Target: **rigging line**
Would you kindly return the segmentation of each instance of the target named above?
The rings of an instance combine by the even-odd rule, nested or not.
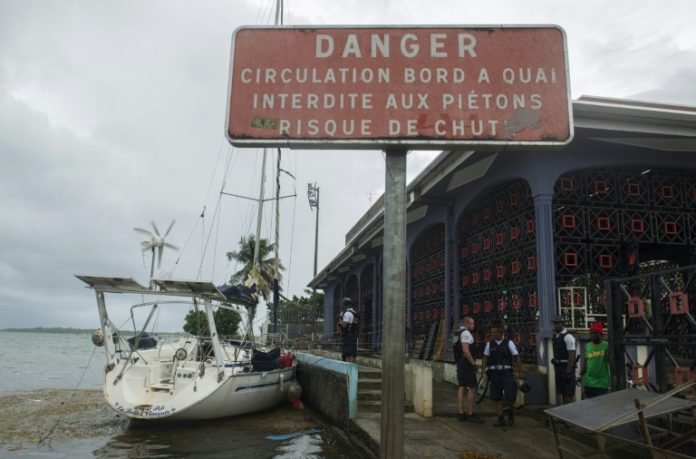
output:
[[[159,322],[160,314],[162,308],[158,308],[155,315],[155,319],[153,323],[153,325],[151,329],[151,333],[155,334],[156,333],[159,326]]]
[[[256,210],[252,205],[248,205],[247,207],[248,215],[242,220],[246,223],[246,227],[243,235],[247,235],[251,234],[251,227],[254,221],[254,211]],[[259,154],[259,149],[256,149],[256,154],[254,155],[254,159],[253,174],[249,175],[252,177],[256,177],[258,168]],[[253,195],[253,185],[255,184],[253,180],[250,180],[249,185],[249,190],[248,194],[249,196]]]
[[[171,271],[172,275],[178,266],[181,259],[190,241],[190,240],[201,221],[200,219],[205,211],[205,205],[202,212],[200,217],[196,219],[196,222],[188,236],[181,250],[180,251],[178,256]]]
[[[290,25],[292,24],[292,19],[291,21],[290,13],[289,0],[285,0],[284,4],[285,6],[285,10],[287,11],[286,16],[287,14],[287,24]]]
[[[205,234],[206,230],[205,223],[205,211],[201,213],[202,228],[201,237],[201,250],[200,248],[201,258],[199,268],[197,276],[197,280],[201,280],[200,279],[201,268],[204,261],[205,249],[204,251],[205,239]]]
[[[265,16],[266,12],[266,8],[268,7],[268,3],[264,4],[261,2],[259,2],[259,7],[257,12],[257,16],[255,22],[255,24],[260,24],[262,19]]]
[[[271,3],[271,8],[270,6],[268,16],[267,18],[265,22],[267,23],[265,24],[271,24],[271,20],[273,13],[273,5],[275,2],[275,0],[271,0],[270,5]]]
[[[77,391],[80,386],[87,371],[88,370],[97,348],[97,346],[93,346],[92,352],[85,367],[79,380],[68,401],[70,403],[76,395]],[[58,425],[67,411],[63,411],[59,416],[55,423],[44,437],[41,438],[38,443],[42,443],[51,435],[52,435]]]
[[[227,263],[222,273],[221,272],[222,282],[225,283],[229,283],[228,280],[231,276],[229,269],[232,262],[228,259]]]
[[[213,279],[215,274],[215,267],[217,252],[218,243],[218,239],[220,231],[219,226],[220,228],[220,222],[222,218],[221,212],[221,208],[218,216],[216,224],[215,239],[213,249],[213,255],[211,275],[211,279]]]
[[[211,279],[214,279],[215,273],[215,268],[217,256],[218,241],[220,232],[220,224],[222,217],[221,205],[220,203],[223,191],[226,185],[230,170],[234,151],[234,149],[229,156],[225,168],[223,175],[221,188],[220,193],[220,199],[218,203],[218,210],[215,234],[215,240],[213,250],[213,255],[211,275]]]
[[[204,246],[202,249],[201,261],[199,267],[197,275],[197,279],[199,280],[202,272],[203,264],[214,226],[215,220],[217,218],[220,208],[221,200],[223,195],[219,194],[217,203],[212,219],[208,233],[207,237],[203,233],[204,241]]]
[[[205,233],[205,224],[203,224],[202,238],[201,259],[197,275],[197,279],[200,280],[207,250],[212,235],[213,229],[217,226],[219,230],[219,216],[221,207],[222,191],[225,187],[228,173],[233,156],[234,150],[232,150],[231,154],[228,158],[223,177],[220,194],[219,192],[215,209],[207,236]],[[214,269],[215,255],[214,254],[213,263],[213,273]],[[217,248],[217,238],[216,236],[215,249]],[[200,216],[204,218],[205,211]]]
[[[295,196],[293,199],[293,208],[290,243],[290,250],[286,282],[286,287],[285,291],[289,293],[290,291],[290,280],[292,272],[293,249],[294,247],[294,237],[296,218],[297,201],[296,180],[293,184],[293,193]],[[297,175],[297,151],[293,149],[295,164],[295,169],[292,171]]]
[[[224,144],[225,138],[221,139],[215,164],[208,187],[205,197],[204,202],[208,201],[210,194],[218,168],[219,163],[221,155],[224,150]]]

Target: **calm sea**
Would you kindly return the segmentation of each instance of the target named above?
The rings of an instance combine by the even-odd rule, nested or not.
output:
[[[97,389],[101,387],[102,377],[105,359],[104,348],[97,348],[92,344],[90,334],[8,332],[0,331],[0,358],[3,376],[0,380],[0,394],[4,394],[24,390],[45,389],[75,389],[84,373],[80,389]]]
[[[343,436],[317,415],[313,427],[320,433],[310,433],[281,441],[270,441],[264,436],[280,433],[267,427],[279,423],[287,413],[287,407],[255,414],[246,418],[240,417],[190,423],[141,424],[137,423],[124,424],[123,430],[110,436],[86,440],[75,440],[66,444],[53,444],[49,450],[43,449],[11,451],[0,449],[0,456],[15,458],[56,457],[63,458],[86,457],[115,458],[199,458],[235,457],[244,458],[360,458],[359,453],[345,441]],[[0,395],[36,389],[100,389],[102,382],[105,349],[93,346],[89,333],[75,334],[11,332],[0,331]]]

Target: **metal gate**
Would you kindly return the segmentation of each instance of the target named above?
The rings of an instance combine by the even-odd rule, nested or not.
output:
[[[619,390],[631,385],[642,386],[654,391],[664,392],[679,384],[695,377],[696,357],[696,322],[694,318],[696,299],[696,265],[606,281],[608,335],[611,352],[612,390]]]

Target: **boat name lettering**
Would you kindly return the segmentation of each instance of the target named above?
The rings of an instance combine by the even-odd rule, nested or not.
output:
[[[159,405],[143,408],[126,408],[117,403],[114,405],[114,409],[125,416],[132,417],[145,417],[150,418],[165,417],[174,413],[177,409],[172,407],[168,408],[163,405]]]

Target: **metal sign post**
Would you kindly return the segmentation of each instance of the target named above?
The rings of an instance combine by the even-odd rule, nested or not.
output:
[[[407,151],[403,149],[386,150],[385,179],[385,202],[384,221],[385,233],[390,235],[384,238],[383,255],[383,323],[382,346],[382,386],[381,424],[380,458],[399,458],[403,457],[404,407],[405,388],[404,382],[405,330],[404,324],[405,310],[404,306],[405,290],[406,256],[406,162]]]

